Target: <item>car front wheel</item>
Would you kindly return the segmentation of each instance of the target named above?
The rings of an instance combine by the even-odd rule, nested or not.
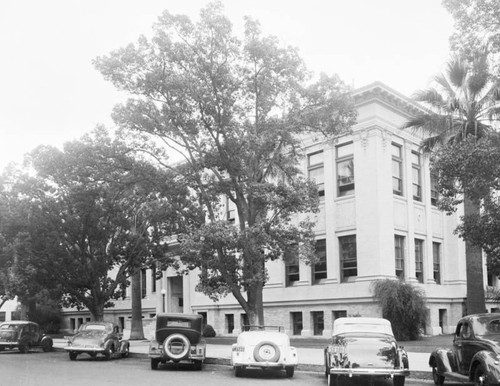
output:
[[[486,378],[485,373],[486,373],[484,368],[482,365],[478,365],[475,370],[474,375],[474,385],[485,385],[485,380]]]
[[[77,353],[73,352],[69,352],[69,359],[73,361],[76,360],[77,356]]]
[[[160,361],[161,360],[153,358],[155,359],[151,359],[151,369],[153,370],[157,370],[158,368],[158,366]]]
[[[437,370],[437,367],[434,365],[432,368],[432,374],[435,385],[442,386],[444,383],[445,377],[439,374]]]

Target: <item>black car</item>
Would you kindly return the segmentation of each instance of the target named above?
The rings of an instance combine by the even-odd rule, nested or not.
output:
[[[454,382],[473,382],[478,385],[495,385],[500,384],[500,313],[485,314],[475,314],[464,317],[458,322],[454,336],[452,349],[438,348],[430,354],[429,364],[432,368],[433,380],[436,385],[443,385],[446,378]]]
[[[18,348],[20,352],[25,353],[32,347],[41,347],[45,353],[53,348],[53,342],[52,338],[42,333],[40,326],[36,323],[29,321],[8,321],[0,324],[0,351],[8,349]]]
[[[151,360],[151,368],[155,371],[158,367],[159,363],[165,363],[171,361],[175,363],[184,362],[193,364],[197,370],[201,370],[206,351],[206,345],[205,341],[202,337],[203,320],[201,315],[175,313],[157,314],[155,337],[150,343],[149,350],[149,357]]]

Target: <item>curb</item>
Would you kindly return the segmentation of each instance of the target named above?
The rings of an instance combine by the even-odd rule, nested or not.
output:
[[[307,364],[299,364],[296,369],[298,371],[305,372],[324,373],[325,369],[323,365]],[[203,364],[206,364],[231,367],[231,363],[230,359],[226,358],[210,357],[206,357]],[[428,380],[432,380],[432,372],[416,371],[412,371],[408,379]],[[129,358],[148,359],[148,354],[144,353],[139,353],[129,352]],[[65,350],[60,347],[53,347],[53,351],[64,352]]]

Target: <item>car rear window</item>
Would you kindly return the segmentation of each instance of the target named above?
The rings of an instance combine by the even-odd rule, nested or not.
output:
[[[191,322],[190,320],[174,319],[168,319],[166,325],[168,327],[179,327],[190,328],[191,326]]]
[[[20,325],[10,324],[4,324],[0,326],[0,330],[18,330],[20,329]]]
[[[95,324],[97,325],[89,325],[85,326],[84,330],[89,331],[89,330],[96,331],[103,331],[107,328],[106,327],[105,325],[99,325]]]

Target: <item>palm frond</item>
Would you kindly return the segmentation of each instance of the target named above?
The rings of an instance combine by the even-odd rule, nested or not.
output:
[[[467,68],[465,64],[462,60],[458,58],[453,58],[448,64],[448,72],[447,70],[448,77],[452,85],[457,88],[461,88],[465,85],[467,78],[467,72],[468,74]]]

